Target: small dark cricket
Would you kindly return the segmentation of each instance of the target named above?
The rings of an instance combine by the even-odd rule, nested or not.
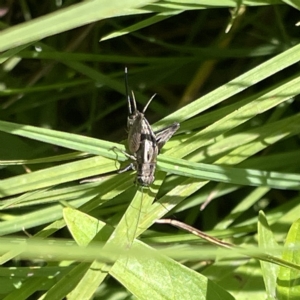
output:
[[[136,170],[137,173],[135,181],[136,184],[147,187],[152,184],[155,179],[155,172],[157,160],[157,156],[164,145],[174,134],[179,128],[180,124],[176,122],[154,133],[151,126],[144,115],[147,108],[155,95],[151,97],[141,113],[137,108],[134,93],[131,98],[128,91],[128,77],[127,68],[125,68],[125,83],[128,105],[128,116],[127,120],[128,140],[128,149],[129,153],[122,151],[127,157],[133,160],[133,162],[123,169],[119,170],[118,173],[122,173],[131,170]]]

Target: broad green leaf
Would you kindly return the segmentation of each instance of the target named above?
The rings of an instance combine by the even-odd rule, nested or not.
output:
[[[263,249],[267,253],[274,255],[274,249],[278,249],[278,245],[275,239],[264,213],[261,211],[259,212],[258,229],[258,241],[259,247]],[[266,262],[260,261],[264,281],[267,293],[268,299],[276,299],[276,282],[279,266],[275,264]]]
[[[140,253],[147,253],[147,257],[124,257],[118,260],[109,273],[119,281],[139,299],[162,299],[182,299],[182,294],[187,299],[234,299],[227,291],[202,275],[188,268],[173,260],[161,255],[151,248],[140,242],[136,241],[132,246],[134,250]]]
[[[246,299],[252,296],[256,300],[266,300],[266,293],[264,289],[264,285],[259,266],[259,262],[252,259],[246,263],[242,261],[237,261],[234,265],[230,264],[226,266],[223,266],[222,262],[213,269],[216,270],[215,276],[218,276],[219,278],[218,284],[232,294],[235,299]],[[216,269],[219,269],[220,274]]]
[[[90,216],[75,209],[67,207],[63,209],[63,215],[67,226],[74,239],[79,246],[87,246],[94,238],[97,234],[106,224]]]
[[[136,296],[140,299],[176,299],[178,295],[184,295],[189,299],[208,299],[207,297],[214,299],[232,299],[230,295],[224,290],[223,290],[203,276],[187,268],[176,262],[157,253],[149,247],[138,241],[128,241],[137,253],[143,253],[147,252],[147,257],[124,257],[119,259],[110,270],[110,274],[118,280]],[[97,222],[101,227],[103,224],[97,220],[73,209],[67,208],[64,211],[66,218],[71,221],[68,226],[76,240],[82,240],[82,234],[84,234],[85,243],[89,243],[98,229]],[[70,297],[74,298],[83,295],[81,289],[79,294],[72,292]],[[97,276],[93,269],[93,264],[88,272]],[[136,234],[132,224],[127,229],[132,230],[132,234]],[[137,193],[136,200],[140,200],[141,193]],[[129,239],[130,231],[124,233]],[[92,231],[92,234],[88,236],[84,233]],[[88,284],[84,289],[89,289],[91,288]],[[140,201],[133,201],[132,205]],[[132,212],[138,210],[133,207]]]
[[[280,267],[277,282],[277,298],[281,300],[294,300],[299,299],[300,295],[300,275],[299,271],[283,267]],[[284,249],[282,254],[282,258],[290,262],[300,265],[300,219],[297,219],[292,225],[289,231],[285,242]]]
[[[103,249],[108,249],[117,247],[121,250],[130,248],[132,246],[135,236],[139,234],[138,229],[140,227],[141,219],[144,214],[144,209],[148,208],[156,194],[157,190],[152,189],[151,193],[147,190],[138,190],[134,198],[112,234]],[[85,273],[82,279],[73,291],[69,294],[69,299],[76,299],[81,298],[85,295],[92,296],[98,287],[103,281],[108,274],[111,266],[101,262],[96,261],[91,264],[90,269]],[[94,270],[102,270],[97,272]],[[147,226],[143,229],[146,230]]]

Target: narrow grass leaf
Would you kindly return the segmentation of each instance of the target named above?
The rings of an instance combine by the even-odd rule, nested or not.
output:
[[[193,178],[197,178],[205,180],[210,180],[235,184],[258,186],[265,186],[282,189],[300,190],[300,185],[299,187],[300,174],[290,173],[285,173],[266,171],[247,169],[243,169],[198,163],[189,162],[185,160],[177,158],[167,158],[167,156],[163,156],[160,160],[159,165],[160,169],[164,171],[183,176]]]
[[[42,17],[29,21],[24,24],[16,25],[1,32],[0,39],[0,50],[1,52],[14,47],[16,45],[21,45],[36,41],[52,35],[103,19],[126,15],[135,14],[143,11],[145,13],[150,11],[136,10],[135,8],[141,7],[156,1],[148,0],[141,0],[137,1],[133,0],[128,0],[125,2],[106,0],[98,0],[79,3],[52,13]]]
[[[299,62],[300,58],[299,55],[300,45],[297,45],[272,58],[247,72],[239,76],[231,81],[189,104],[164,118],[155,124],[155,129],[163,127],[165,124],[169,124],[175,120],[181,122],[190,118],[212,107],[226,99],[235,95],[263,80],[292,65]],[[286,94],[288,90],[284,89],[282,94]]]
[[[149,26],[162,21],[168,18],[178,14],[182,12],[182,11],[178,10],[180,11],[169,11],[161,13],[142,21],[128,27],[122,28],[122,29],[106,35],[100,39],[100,42],[125,35]]]
[[[113,160],[98,156],[90,158],[53,167],[47,168],[33,172],[5,179],[0,181],[0,197],[4,197],[18,194],[20,193],[43,188],[76,180],[94,175],[95,173],[102,174],[115,170],[115,163]]]

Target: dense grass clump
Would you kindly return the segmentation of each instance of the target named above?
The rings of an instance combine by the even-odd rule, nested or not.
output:
[[[1,172],[0,191],[1,200],[0,247],[0,299],[251,299],[300,299],[299,278],[299,242],[300,180],[299,139],[300,125],[299,103],[300,84],[299,3],[278,0],[242,1],[224,0],[197,1],[111,0],[44,2],[31,0],[1,4],[0,60],[1,64],[0,151]],[[116,170],[128,164],[127,157],[112,147],[125,150],[127,113],[124,77],[125,65],[129,71],[129,83],[141,110],[152,95],[157,94],[145,114],[154,131],[176,121],[180,123],[180,128],[159,154],[155,181],[148,189],[133,185],[135,172],[116,174]],[[99,176],[98,181],[82,183],[83,179]]]

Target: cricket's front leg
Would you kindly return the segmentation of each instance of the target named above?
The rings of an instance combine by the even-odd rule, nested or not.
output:
[[[135,170],[136,168],[135,169],[135,165],[134,163],[130,163],[129,165],[124,168],[118,170],[117,173],[123,173],[131,170]],[[116,147],[113,147],[113,150],[116,150],[122,153],[127,157],[135,161],[136,161],[136,157],[133,155],[127,153],[127,152]]]
[[[116,172],[120,174],[121,173],[127,172],[128,171],[135,170],[134,164],[132,163],[129,164],[129,165],[122,169],[120,169]]]
[[[116,150],[120,152],[126,156],[127,157],[131,159],[132,160],[136,161],[136,157],[135,156],[128,153],[127,152],[116,147],[114,147],[111,149],[115,151]]]

